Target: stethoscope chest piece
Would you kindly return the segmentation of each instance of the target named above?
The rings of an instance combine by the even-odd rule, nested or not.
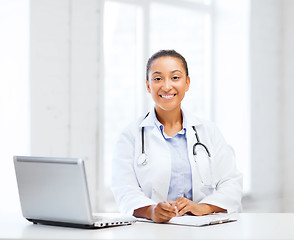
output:
[[[144,166],[148,163],[148,159],[146,154],[144,153],[143,153],[138,157],[137,162],[137,164],[140,166]]]

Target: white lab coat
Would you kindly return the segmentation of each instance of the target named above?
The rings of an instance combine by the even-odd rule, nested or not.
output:
[[[128,214],[133,214],[133,210],[146,206],[158,203],[167,199],[171,174],[171,158],[169,148],[160,131],[156,126],[154,122],[155,111],[153,109],[146,118],[142,117],[131,124],[121,133],[116,145],[113,159],[112,188],[113,194],[121,212]],[[194,202],[211,204],[226,209],[228,213],[241,210],[242,186],[242,174],[236,169],[235,156],[233,150],[225,141],[217,127],[212,123],[192,116],[187,112],[182,109],[183,116],[183,120],[186,124],[186,133],[188,152],[192,175],[192,193]],[[201,143],[205,144],[211,153],[211,161],[209,161],[207,154],[202,147],[197,147],[197,162],[195,162],[193,152],[193,146],[196,141],[195,133],[192,126],[195,126]],[[141,130],[144,125],[145,151],[148,157],[148,163],[144,165],[138,160],[142,153],[142,145]],[[206,186],[206,183],[212,183],[211,186]]]

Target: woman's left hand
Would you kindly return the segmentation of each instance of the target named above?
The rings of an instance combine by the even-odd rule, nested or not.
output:
[[[178,213],[180,216],[186,213],[192,213],[194,215],[203,215],[202,210],[201,212],[201,207],[197,206],[200,205],[186,198],[182,197],[181,197],[175,201],[174,204],[177,208],[178,209]]]
[[[209,214],[214,212],[218,212],[225,211],[225,210],[221,208],[216,206],[203,203],[198,204],[186,198],[182,197],[178,198],[173,204],[174,205],[177,207],[178,211],[178,213],[180,216],[186,213],[188,213],[199,216]]]

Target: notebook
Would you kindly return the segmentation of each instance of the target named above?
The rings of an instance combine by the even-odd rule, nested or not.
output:
[[[98,228],[122,225],[127,225],[132,224],[137,220],[131,216],[103,214],[93,214],[91,208],[84,163],[83,159],[73,158],[34,157],[30,156],[14,156],[14,163],[20,200],[23,217],[36,224],[42,224],[73,227],[84,228]]]
[[[233,213],[229,214],[225,213],[213,213],[215,214],[211,214],[202,216],[197,216],[185,215],[177,217],[172,218],[170,221],[166,222],[168,224],[181,225],[197,227],[207,226],[212,225],[225,223],[237,221],[238,215],[237,217],[237,213]],[[138,221],[147,222],[149,222],[153,223],[153,221],[143,218],[137,218]]]

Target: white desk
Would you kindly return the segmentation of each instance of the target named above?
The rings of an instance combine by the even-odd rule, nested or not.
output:
[[[6,214],[6,217],[1,214],[0,227],[0,239],[99,239],[187,239],[294,239],[294,213],[243,213],[239,215],[239,220],[235,222],[204,227],[196,227],[180,226],[165,224],[146,223],[138,222],[133,225],[91,230],[68,228],[40,225],[35,225],[25,220],[18,214]]]

